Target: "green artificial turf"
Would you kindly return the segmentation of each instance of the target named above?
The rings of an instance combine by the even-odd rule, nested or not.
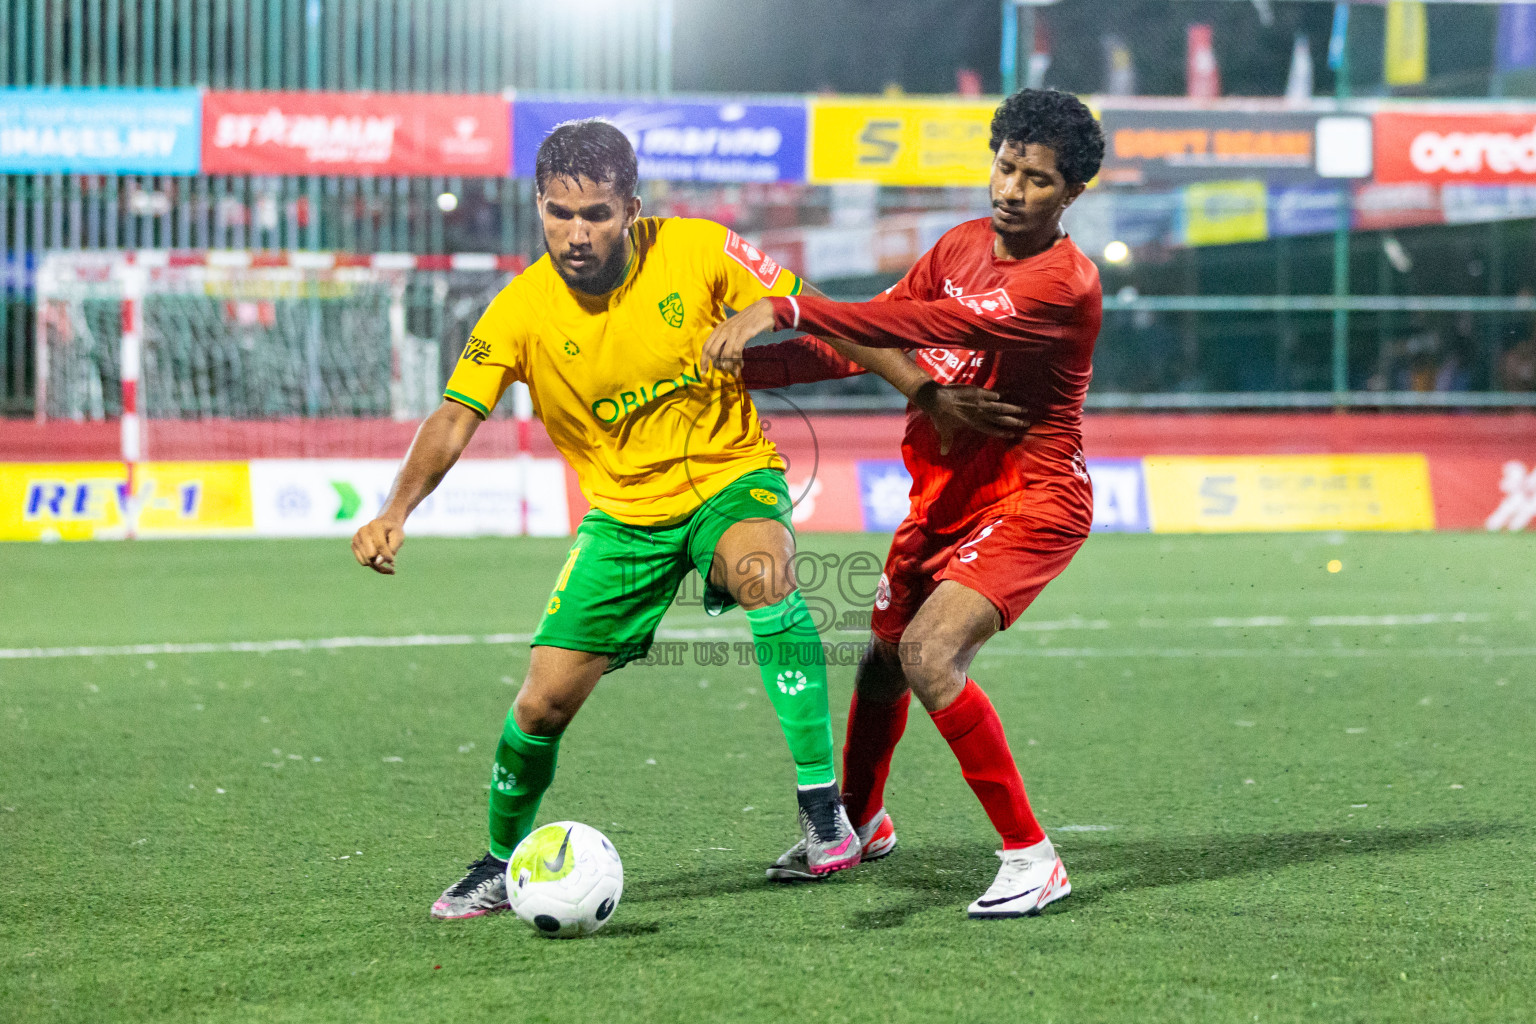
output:
[[[530,631],[565,551],[562,541],[410,541],[393,580],[360,571],[342,542],[188,542],[0,547],[0,648],[464,634],[458,646],[0,658],[0,1021],[912,1021],[1510,1021],[1536,1018],[1533,589],[1536,549],[1525,536],[1440,535],[1096,536],[1018,626],[985,649],[973,671],[1000,709],[1037,810],[1066,861],[1075,893],[1035,920],[970,922],[963,909],[992,880],[994,837],[927,716],[915,709],[887,794],[901,843],[891,858],[814,886],[771,886],[761,868],[794,839],[792,768],[753,667],[697,664],[694,639],[746,639],[741,613],[710,623],[694,603],[673,609],[667,638],[684,641],[683,665],[631,667],[606,678],[567,735],[542,818],[584,820],[609,834],[625,860],[626,892],[609,928],[590,940],[547,942],[509,915],[445,924],[428,920],[429,904],[485,847],[485,786],[501,720],[526,666],[527,646],[479,638]],[[861,548],[883,557],[885,537],[807,537],[825,567]],[[853,669],[833,669],[834,718],[841,733]],[[845,611],[871,581],[849,578]]]

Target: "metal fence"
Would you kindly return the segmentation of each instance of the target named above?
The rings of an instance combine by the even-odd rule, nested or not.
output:
[[[221,89],[496,93],[507,89],[666,93],[670,87],[672,0],[365,0],[0,0],[0,87],[207,87]],[[481,248],[489,238],[504,252],[532,250],[529,185],[510,179],[209,175],[192,177],[69,175],[0,175],[0,415],[30,412],[32,308],[27,283],[36,255],[50,249],[139,248],[242,248],[436,252]],[[448,190],[462,198],[457,216],[447,218],[432,199]],[[468,246],[459,234],[467,229],[479,244]]]

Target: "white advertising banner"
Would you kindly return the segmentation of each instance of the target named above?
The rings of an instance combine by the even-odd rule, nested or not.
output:
[[[418,536],[566,536],[569,530],[563,463],[552,459],[461,460],[410,517],[407,534]],[[295,460],[254,460],[249,463],[255,533],[267,537],[346,537],[379,513],[400,463],[386,459],[352,460],[299,459]],[[528,530],[523,529],[524,495],[527,499]]]

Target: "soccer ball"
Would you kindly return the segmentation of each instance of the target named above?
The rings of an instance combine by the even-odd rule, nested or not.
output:
[[[615,847],[601,832],[585,824],[567,821],[544,825],[523,838],[508,861],[507,880],[509,903],[516,916],[547,938],[573,938],[594,933],[608,922],[621,897],[623,888],[623,868]]]

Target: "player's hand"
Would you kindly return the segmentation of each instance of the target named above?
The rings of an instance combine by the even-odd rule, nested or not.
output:
[[[940,441],[940,455],[947,455],[958,433],[967,429],[989,436],[1015,439],[1023,435],[1029,426],[1026,409],[1003,402],[998,393],[970,385],[940,385],[933,383],[921,386],[912,401],[926,412],[934,424]]]
[[[396,571],[394,561],[396,554],[404,542],[403,522],[379,518],[372,520],[357,531],[352,540],[352,551],[359,564],[372,569],[380,574],[393,575]]]
[[[774,315],[772,304],[766,300],[760,299],[716,326],[705,343],[702,356],[702,368],[705,373],[713,367],[734,375],[740,375],[744,361],[744,351],[748,342],[759,334],[773,329]]]

